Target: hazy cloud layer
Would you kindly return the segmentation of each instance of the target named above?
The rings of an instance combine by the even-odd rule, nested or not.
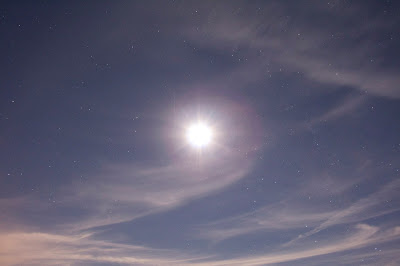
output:
[[[0,171],[0,265],[361,265],[398,265],[400,249],[399,124],[395,116],[398,112],[400,74],[395,51],[399,41],[394,31],[400,21],[389,8],[376,2],[363,3],[340,1],[275,2],[219,1],[191,2],[171,1],[147,3],[116,3],[94,6],[91,14],[84,6],[44,5],[27,14],[38,28],[26,31],[39,34],[39,39],[29,33],[15,33],[13,15],[18,8],[10,4],[1,15],[0,26],[7,30],[6,38],[12,43],[1,49],[7,52],[7,69],[5,85],[7,103],[0,110],[0,122],[7,126],[0,130],[1,158],[3,165]],[[213,144],[200,152],[187,145],[184,133],[189,123],[198,119],[207,121],[215,131]],[[20,36],[33,38],[31,43]],[[50,43],[41,44],[46,37]]]

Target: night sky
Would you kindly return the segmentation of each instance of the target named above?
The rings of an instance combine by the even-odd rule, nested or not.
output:
[[[102,265],[333,265],[400,265],[400,1],[291,1],[1,1],[0,10],[0,265]],[[190,141],[189,130],[201,124],[208,140],[201,143]]]

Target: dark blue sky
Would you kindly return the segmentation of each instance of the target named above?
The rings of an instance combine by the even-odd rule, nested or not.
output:
[[[400,259],[400,87],[399,54],[400,40],[400,4],[394,1],[61,1],[3,1],[0,10],[0,265],[400,265]],[[200,119],[213,129],[213,139],[209,146],[200,149],[190,146],[185,135],[188,126]]]

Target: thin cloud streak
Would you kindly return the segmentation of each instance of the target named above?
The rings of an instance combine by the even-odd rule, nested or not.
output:
[[[68,236],[37,233],[12,233],[2,234],[0,245],[2,252],[0,257],[3,265],[34,263],[47,265],[54,261],[61,263],[78,263],[85,262],[112,263],[146,265],[223,265],[263,265],[287,262],[356,249],[400,239],[400,227],[394,227],[383,229],[365,224],[357,224],[352,231],[338,240],[316,245],[305,245],[283,252],[279,251],[262,255],[256,255],[224,260],[218,260],[209,255],[205,256],[189,254],[182,254],[178,251],[166,250],[160,250],[139,246],[128,245],[90,239],[90,235],[82,235]],[[322,257],[322,261],[327,260]]]
[[[350,223],[355,223],[362,222],[371,218],[377,217],[399,211],[400,208],[396,207],[400,200],[397,192],[400,186],[400,181],[396,180],[384,186],[378,191],[344,208],[328,212],[324,211],[317,211],[312,209],[312,205],[305,205],[297,206],[292,201],[292,205],[284,202],[265,207],[253,212],[206,225],[199,229],[197,237],[208,239],[218,242],[229,238],[236,237],[258,231],[272,231],[305,228],[310,228],[311,230],[299,236],[295,239],[283,245],[286,246],[290,245],[301,239],[309,237],[323,230],[333,226]],[[382,204],[390,201],[394,207],[381,208]]]
[[[204,259],[209,256],[183,256],[174,251],[149,248],[147,247],[116,243],[92,239],[91,234],[75,235],[63,235],[43,233],[36,233],[15,232],[11,233],[0,234],[0,250],[1,248],[0,259],[3,265],[30,265],[35,264],[50,265],[54,262],[74,265],[79,263],[88,262],[101,262],[143,265],[175,264],[177,265],[186,263],[192,260]]]
[[[252,256],[241,258],[196,264],[197,265],[244,265],[248,266],[253,265],[264,265],[287,262],[324,255],[361,248],[365,247],[372,244],[377,244],[390,241],[397,240],[400,238],[400,227],[395,227],[384,230],[381,231],[379,227],[372,226],[365,224],[357,224],[355,227],[355,232],[349,235],[334,243],[330,242],[330,243],[315,247],[303,248],[303,250],[294,250],[287,252],[280,252],[267,254],[259,256]]]
[[[256,71],[260,69],[268,69],[266,62],[272,62],[279,66],[283,66],[295,72],[301,72],[311,80],[336,86],[347,86],[377,96],[400,98],[400,90],[398,86],[400,81],[398,69],[389,68],[384,71],[380,68],[382,62],[377,61],[373,62],[366,60],[365,54],[369,54],[373,58],[380,58],[379,52],[371,46],[367,39],[363,42],[351,42],[354,40],[371,36],[377,31],[386,29],[389,22],[384,22],[377,17],[375,23],[365,24],[354,18],[354,14],[348,11],[344,13],[342,9],[332,9],[315,3],[307,6],[307,11],[336,21],[339,26],[346,22],[352,27],[324,29],[314,24],[309,24],[304,21],[300,23],[290,16],[284,14],[288,13],[289,6],[282,4],[270,4],[269,8],[263,11],[269,14],[262,17],[252,16],[247,16],[246,11],[236,12],[235,5],[229,7],[223,6],[224,10],[229,9],[233,12],[223,12],[217,7],[210,13],[213,23],[205,21],[199,32],[188,31],[188,35],[194,43],[200,46],[220,50],[238,47],[245,51],[252,62],[260,62],[250,66]],[[331,43],[340,42],[344,49],[333,49]],[[367,12],[361,5],[350,10],[356,10],[360,13]],[[261,61],[257,59],[262,51],[266,51],[265,60]],[[265,71],[258,79],[265,79],[267,75]],[[337,32],[346,37],[334,37]],[[249,68],[244,61],[244,70]],[[304,12],[303,5],[298,9]],[[223,16],[211,15],[223,13]]]

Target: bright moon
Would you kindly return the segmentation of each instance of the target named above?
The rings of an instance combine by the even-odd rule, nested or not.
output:
[[[208,145],[210,142],[212,138],[212,133],[211,128],[206,125],[207,124],[201,123],[200,122],[190,126],[187,130],[187,139],[191,145],[197,148],[201,148]]]

